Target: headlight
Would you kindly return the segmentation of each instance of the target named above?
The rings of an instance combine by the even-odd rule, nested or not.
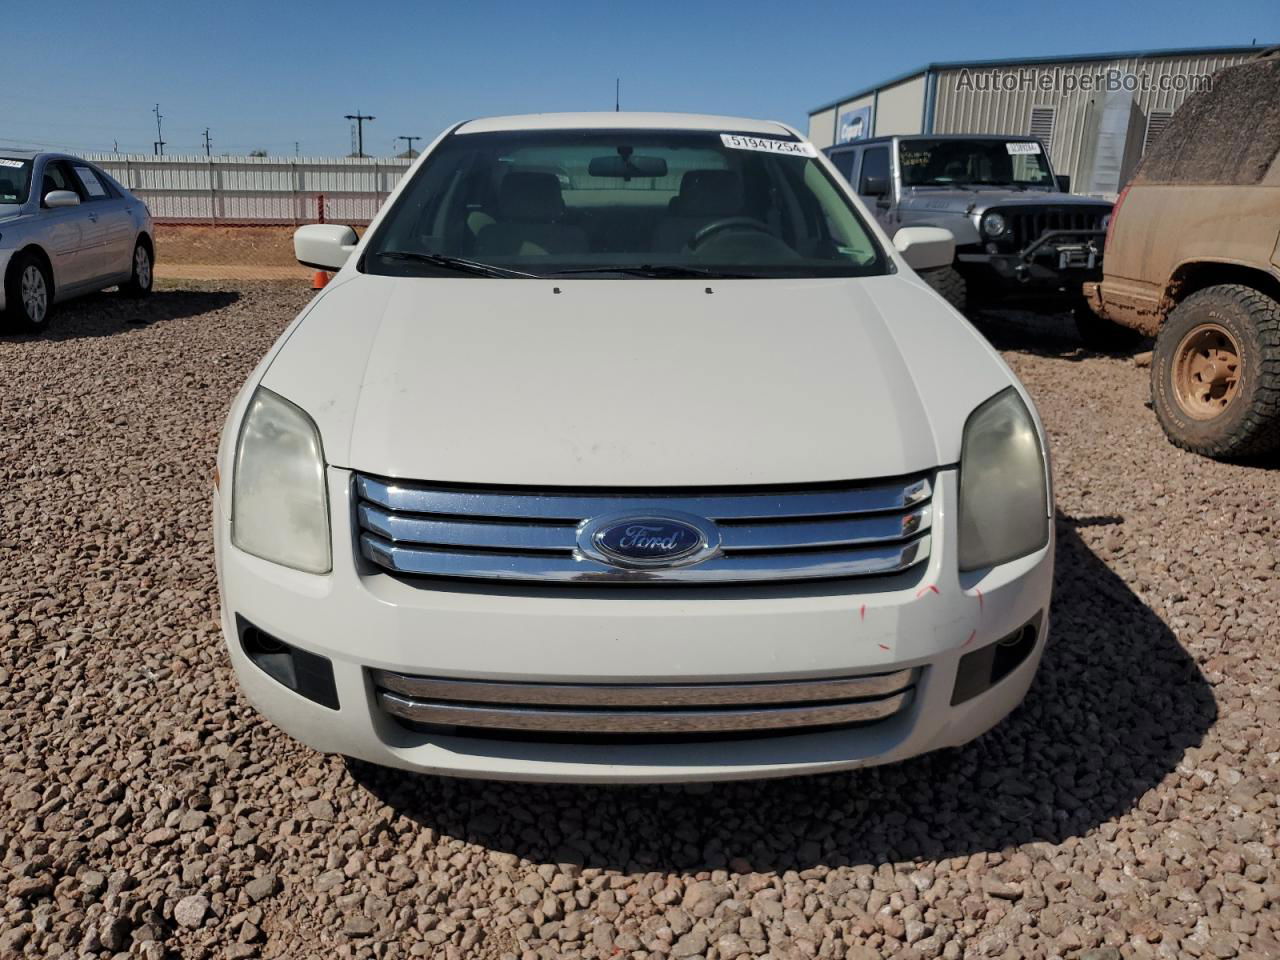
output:
[[[240,429],[235,458],[232,503],[232,542],[239,548],[258,557],[310,573],[327,573],[331,567],[329,524],[324,462],[320,436],[314,422],[298,407],[270,391],[259,387],[251,400]]]
[[[1049,537],[1049,511],[1045,459],[1034,420],[1016,390],[1009,388],[982,404],[970,415],[964,430],[959,480],[958,547],[960,570],[967,571],[1002,563],[1028,554],[1046,545]]]
[[[1007,229],[1007,224],[1005,219],[1001,214],[992,212],[985,215],[982,219],[982,229],[984,234],[989,237],[998,237],[1004,234]]]

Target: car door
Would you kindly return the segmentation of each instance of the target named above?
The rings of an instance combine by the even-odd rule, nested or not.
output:
[[[91,195],[85,188],[81,179],[75,172],[76,161],[64,159],[63,164],[72,189],[79,194],[81,201],[79,209],[81,218],[81,251],[83,258],[83,283],[93,283],[106,272],[105,254],[106,225],[102,218],[101,202],[106,196],[99,183],[99,196]]]
[[[889,145],[865,147],[857,180],[858,184],[857,192],[875,216],[883,229],[891,236],[895,231],[892,202],[893,198]],[[887,192],[877,192],[882,189]]]
[[[42,167],[34,173],[34,183],[39,185],[39,207],[37,215],[40,243],[49,256],[54,272],[55,293],[87,283],[94,275],[92,255],[86,251],[85,225],[89,222],[80,206],[50,208],[45,205],[46,194],[56,190],[67,190],[79,194],[73,175],[65,162],[58,158],[46,158]]]
[[[72,169],[80,186],[85,206],[100,238],[100,251],[95,261],[96,279],[104,282],[131,273],[135,227],[133,219],[128,207],[128,201],[113,188],[108,181],[87,163],[72,160]]]

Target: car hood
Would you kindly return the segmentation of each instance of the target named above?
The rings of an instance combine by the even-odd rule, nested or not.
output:
[[[914,276],[894,275],[861,279],[719,281],[426,279],[353,275],[322,292],[273,359],[261,383],[305,409],[317,421],[329,463],[387,476],[447,482],[597,486],[665,486],[797,483],[895,476],[958,461],[964,419],[975,406],[1014,381],[1007,368],[973,329]]]
[[[1110,203],[1102,199],[1052,191],[1031,189],[1023,191],[996,187],[979,187],[971,189],[954,189],[912,188],[903,197],[899,207],[909,210],[950,213],[965,215],[995,207],[1005,208],[1018,206],[1055,207],[1082,205],[1110,207]]]

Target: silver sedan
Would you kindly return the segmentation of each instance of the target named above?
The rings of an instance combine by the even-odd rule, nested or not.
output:
[[[151,291],[155,253],[153,225],[147,206],[101,169],[87,161],[65,154],[0,151],[0,314],[7,329],[22,332],[38,332],[47,328],[54,303],[117,284],[128,295],[143,296]]]

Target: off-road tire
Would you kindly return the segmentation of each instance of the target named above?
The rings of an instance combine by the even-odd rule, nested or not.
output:
[[[18,333],[40,333],[48,329],[53,311],[54,285],[50,270],[40,257],[30,252],[22,252],[13,258],[4,278],[5,292],[5,309],[2,320],[4,328],[8,331]],[[24,298],[23,279],[32,270],[36,270],[43,281],[44,299],[43,314],[35,315]]]
[[[120,287],[121,292],[126,296],[133,298],[147,297],[151,293],[154,280],[154,259],[148,245],[141,240],[136,243],[131,261],[132,267],[131,279]],[[140,262],[139,257],[145,257],[145,264]]]
[[[1118,353],[1132,350],[1142,342],[1144,335],[1132,329],[1098,316],[1087,303],[1080,302],[1074,305],[1072,309],[1073,319],[1079,336],[1084,345],[1093,351],[1105,353]]]
[[[1157,335],[1151,368],[1151,402],[1162,428],[1171,442],[1183,449],[1206,456],[1226,459],[1257,456],[1280,448],[1280,303],[1255,289],[1239,284],[1211,286],[1191,294],[1171,312]],[[1177,385],[1179,358],[1184,355],[1193,333],[1221,327],[1238,348],[1238,369],[1234,395],[1220,413],[1209,419],[1197,419],[1180,403]]]
[[[959,312],[964,313],[968,305],[967,286],[965,278],[951,265],[942,267],[920,271],[918,275]]]

